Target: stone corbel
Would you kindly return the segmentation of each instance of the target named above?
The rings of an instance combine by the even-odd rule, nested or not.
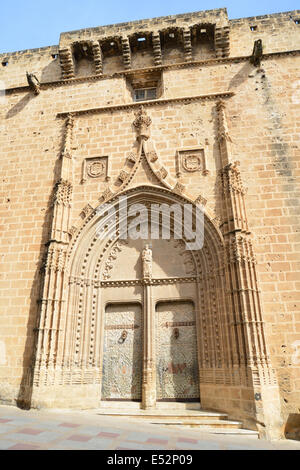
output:
[[[131,53],[130,44],[129,40],[127,36],[123,36],[121,40],[122,46],[123,62],[125,70],[131,69]]]
[[[70,47],[65,47],[67,48],[60,49],[59,52],[60,63],[62,72],[62,79],[68,79],[73,78],[75,77],[74,66],[73,57],[72,52]]]
[[[219,28],[215,28],[215,48],[216,56],[217,58],[228,57],[230,52],[230,39],[229,35],[230,31],[229,26],[224,26],[226,27]]]
[[[190,28],[187,27],[183,29],[183,38],[185,57],[185,61],[187,62],[192,61],[192,51],[191,36],[191,32]]]
[[[152,39],[154,58],[154,62],[155,66],[159,66],[162,65],[162,53],[161,48],[160,33],[158,32],[153,32],[152,35]]]
[[[103,71],[103,66],[102,53],[100,45],[98,41],[94,41],[92,44],[92,49],[94,62],[94,66],[96,75],[102,75]]]

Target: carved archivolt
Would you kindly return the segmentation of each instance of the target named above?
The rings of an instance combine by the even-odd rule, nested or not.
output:
[[[111,276],[111,272],[112,268],[113,268],[118,256],[118,252],[121,252],[123,246],[127,244],[128,244],[127,240],[118,240],[114,245],[104,265],[103,274],[102,272],[102,277],[104,280],[108,280]]]

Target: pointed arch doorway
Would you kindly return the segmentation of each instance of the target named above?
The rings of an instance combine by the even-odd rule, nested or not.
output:
[[[157,400],[200,399],[204,408],[212,395],[211,391],[215,384],[227,380],[231,348],[235,343],[229,340],[231,332],[226,313],[221,307],[224,303],[224,284],[221,276],[223,249],[222,236],[210,219],[205,214],[203,249],[193,252],[187,250],[183,238],[175,239],[173,231],[169,239],[148,240],[151,244],[151,278],[147,273],[147,256],[143,254],[147,240],[123,240],[119,235],[113,236],[108,219],[96,209],[86,218],[70,244],[66,256],[67,260],[63,277],[63,302],[60,314],[60,329],[57,335],[55,357],[52,346],[47,349],[44,331],[39,335],[39,346],[35,368],[35,400],[49,393],[51,387],[59,382],[68,395],[58,395],[59,403],[77,406],[81,404],[96,408],[107,399],[140,400],[144,408],[154,408]],[[138,186],[121,193],[127,197],[128,207],[135,203],[183,204],[191,202],[185,198],[161,187]],[[142,370],[139,380],[131,377],[126,383],[126,393],[119,383],[117,387],[107,387],[107,383],[120,380],[119,371],[131,375],[136,362],[135,357],[139,357]],[[112,373],[107,364],[116,365],[116,350],[122,342],[132,368],[114,367]],[[196,336],[194,352],[185,356],[196,358],[189,363],[179,353],[189,346],[190,338]],[[132,306],[139,305],[141,318],[139,328],[134,328],[137,319],[132,316]],[[119,202],[119,194],[108,201],[115,207]],[[98,237],[99,226],[105,230],[105,238]],[[168,380],[164,383],[158,383],[163,373]],[[195,369],[197,367],[199,380],[196,387]],[[129,318],[122,319],[123,312],[129,312]],[[158,316],[168,316],[157,324]],[[104,357],[107,350],[111,352],[111,358]],[[182,340],[186,335],[190,335],[189,342]],[[167,352],[161,361],[162,351]],[[168,336],[168,343],[161,341]],[[120,311],[115,307],[123,305]],[[189,306],[193,306],[193,316]],[[159,325],[168,323],[168,327]],[[133,325],[133,331],[127,325]],[[201,389],[198,395],[195,389]],[[132,351],[138,351],[137,356]],[[183,392],[179,393],[180,386]]]
[[[144,406],[154,406],[156,401],[200,401],[199,384],[196,313],[197,295],[196,269],[192,255],[187,253],[183,241],[172,238],[168,240],[129,240],[118,242],[117,249],[112,246],[103,262],[102,276],[106,277],[107,288],[103,290],[103,314],[104,318],[103,347],[103,369],[101,401],[143,401]],[[151,279],[145,279],[143,256],[144,247],[151,245]]]

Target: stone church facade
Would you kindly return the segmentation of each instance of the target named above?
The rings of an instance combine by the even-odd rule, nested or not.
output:
[[[282,437],[291,423],[299,423],[300,401],[300,318],[299,195],[300,11],[229,21],[225,8],[62,33],[57,46],[0,55],[0,79],[5,92],[1,94],[1,197],[0,402],[29,407],[98,408],[104,400],[120,401],[125,411],[129,401],[139,401],[143,409],[155,409],[157,401],[199,401],[203,409],[225,412],[268,437]],[[187,251],[187,234],[177,237],[174,214],[169,238],[121,238],[119,199],[126,200],[129,223],[138,204],[147,208],[157,205],[199,208],[203,215],[203,247]],[[104,203],[114,210],[115,218],[104,211]]]

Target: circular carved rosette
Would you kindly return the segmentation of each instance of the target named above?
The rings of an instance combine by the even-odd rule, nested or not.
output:
[[[202,164],[200,155],[194,154],[190,155],[183,156],[182,163],[183,168],[187,171],[189,172],[193,172],[198,171],[202,169]]]
[[[90,177],[95,178],[100,177],[105,175],[106,165],[104,161],[95,161],[93,162],[89,162],[87,165],[87,175]]]

